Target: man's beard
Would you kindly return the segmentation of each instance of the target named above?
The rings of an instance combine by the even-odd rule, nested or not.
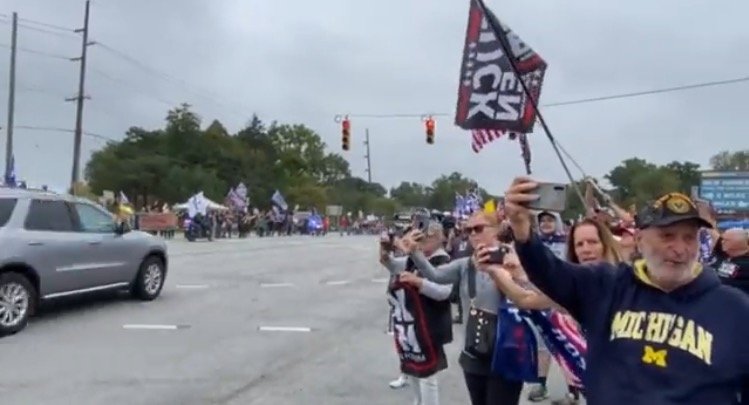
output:
[[[668,288],[675,288],[685,284],[693,279],[693,271],[698,259],[698,254],[686,262],[677,266],[669,265],[670,269],[666,269],[665,259],[657,255],[645,246],[641,251],[642,257],[644,259],[648,273],[652,281],[653,281],[661,287]]]

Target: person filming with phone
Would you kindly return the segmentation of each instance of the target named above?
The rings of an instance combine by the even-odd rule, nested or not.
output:
[[[437,373],[447,368],[447,360],[443,345],[452,342],[452,322],[449,298],[452,289],[452,285],[442,285],[423,278],[412,260],[398,261],[391,256],[391,252],[396,249],[404,251],[421,250],[431,265],[439,266],[450,261],[450,257],[442,247],[444,240],[444,229],[439,222],[423,217],[414,219],[413,229],[401,239],[385,234],[380,241],[380,263],[388,269],[391,275],[388,291],[388,299],[392,307],[391,314],[395,340],[401,362],[401,372],[406,375],[414,390],[414,405],[439,405]],[[415,233],[417,237],[408,237]]]
[[[699,261],[699,228],[712,226],[700,216],[694,203],[684,194],[669,193],[644,207],[636,217],[636,241],[643,258],[633,264],[600,262],[586,265],[568,263],[556,257],[532,231],[529,208],[549,203],[539,196],[539,183],[527,177],[515,178],[505,195],[505,210],[513,230],[517,255],[531,282],[551,299],[569,312],[586,332],[588,348],[584,378],[587,401],[590,405],[645,404],[737,404],[740,378],[749,373],[749,350],[735,350],[749,340],[749,299],[738,290],[722,285],[714,271],[704,270]]]
[[[506,379],[492,372],[492,363],[495,347],[498,313],[501,296],[493,280],[486,272],[478,271],[476,267],[490,264],[478,262],[476,254],[454,260],[442,266],[436,266],[429,261],[425,253],[418,249],[418,244],[414,242],[420,237],[420,233],[414,232],[406,237],[404,249],[413,261],[423,277],[437,283],[449,285],[459,282],[461,301],[466,306],[465,334],[466,338],[459,359],[472,405],[511,405],[518,404],[523,382]],[[491,250],[497,256],[501,256],[500,243],[498,239],[499,225],[496,214],[479,211],[470,216],[464,228],[472,248],[476,251]],[[496,257],[496,264],[501,264],[500,257]]]

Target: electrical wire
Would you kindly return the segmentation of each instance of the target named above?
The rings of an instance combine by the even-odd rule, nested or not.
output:
[[[97,46],[113,55],[150,74],[162,80],[167,81],[182,87],[185,91],[209,101],[220,107],[233,112],[239,116],[245,117],[247,112],[238,110],[234,107],[219,100],[223,96],[217,95],[213,95],[209,92],[192,86],[186,81],[170,74],[150,66],[144,63],[138,59],[118,50],[107,44],[97,40]]]
[[[14,125],[14,129],[32,130],[39,131],[54,132],[75,133],[75,130],[60,127],[46,126],[19,125]],[[83,131],[83,135],[87,136],[108,142],[112,142],[115,143],[120,141],[113,138],[107,136],[92,132],[87,131]]]
[[[19,51],[28,53],[47,57],[61,60],[70,61],[71,58],[59,54],[51,53],[34,49],[17,46],[16,49]],[[12,49],[11,45],[4,43],[0,43],[0,48],[3,48],[11,50]]]
[[[48,28],[55,29],[60,31],[74,33],[75,31],[74,29],[44,22],[40,21],[18,17],[19,22],[24,22],[28,24],[36,25]]]
[[[749,82],[749,76],[741,77],[722,80],[710,81],[654,89],[634,92],[622,93],[563,101],[544,104],[538,106],[546,108],[575,105],[631,98],[697,89]],[[430,115],[435,117],[440,116],[451,116],[451,113],[441,112],[440,113],[402,114],[403,113],[389,114],[342,114],[354,118],[415,118]]]
[[[554,107],[581,104],[629,98],[666,93],[682,91],[708,87],[720,86],[745,82],[749,82],[749,77],[743,77],[723,80],[703,82],[677,86],[634,92],[617,94],[605,96],[586,98],[574,100],[544,104],[543,107]]]
[[[118,85],[125,89],[137,94],[141,94],[161,103],[171,108],[179,104],[179,103],[173,101],[167,100],[157,95],[140,91],[133,88],[132,82],[112,76],[105,72],[96,68],[88,67],[91,72],[108,80],[113,83]]]
[[[68,39],[74,39],[80,41],[80,37],[76,34],[72,32],[67,33],[69,32],[54,31],[33,26],[25,24],[19,22],[18,25],[21,28],[27,29],[33,31]]]

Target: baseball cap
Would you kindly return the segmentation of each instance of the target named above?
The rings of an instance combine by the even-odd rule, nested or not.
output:
[[[712,224],[701,217],[695,204],[690,198],[683,194],[679,193],[668,193],[655,201],[648,204],[640,211],[636,217],[636,225],[638,229],[643,229],[651,227],[665,227],[676,223],[690,220],[698,223],[701,227],[712,228]]]
[[[555,220],[556,220],[556,217],[552,212],[548,211],[541,211],[537,213],[537,216],[538,220],[539,220],[544,217],[549,217]]]

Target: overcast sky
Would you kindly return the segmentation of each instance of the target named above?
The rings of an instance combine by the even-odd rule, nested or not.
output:
[[[345,154],[355,174],[366,178],[363,141],[365,127],[371,131],[373,179],[391,187],[404,180],[428,182],[441,174],[459,170],[499,195],[514,175],[524,172],[518,145],[505,140],[496,142],[477,155],[471,152],[469,134],[452,125],[469,0],[358,0],[94,0],[91,9],[91,39],[139,60],[139,66],[98,45],[90,48],[84,130],[120,140],[130,125],[154,129],[162,126],[168,109],[184,101],[193,104],[206,125],[216,117],[232,132],[241,128],[254,111],[267,122],[304,123],[319,133],[332,151],[340,152],[340,129],[333,121],[334,114],[447,113],[437,119],[436,144],[427,146],[420,119],[353,119],[353,148]],[[488,6],[549,63],[541,98],[542,104],[700,82],[749,76],[749,28],[745,20],[749,10],[746,0],[701,0],[617,1],[577,0],[554,1],[486,0]],[[600,177],[621,161],[634,156],[660,163],[687,159],[707,166],[709,157],[718,151],[749,147],[746,129],[746,98],[749,82],[733,85],[542,110],[555,136],[589,174]],[[63,101],[76,93],[78,64],[21,51],[17,64],[16,125],[74,128],[75,104]],[[59,189],[70,182],[73,134],[16,129],[15,148],[17,176],[33,185],[48,184]],[[22,18],[73,28],[82,26],[84,0],[3,0],[0,11],[0,126],[5,137],[10,27],[8,16],[16,10]],[[21,47],[63,56],[75,56],[81,49],[75,34],[53,35],[21,26],[18,42]],[[534,175],[545,180],[564,180],[564,174],[539,126],[531,138]],[[84,160],[105,143],[88,135],[83,141]],[[21,21],[25,25],[54,33],[61,31]]]

